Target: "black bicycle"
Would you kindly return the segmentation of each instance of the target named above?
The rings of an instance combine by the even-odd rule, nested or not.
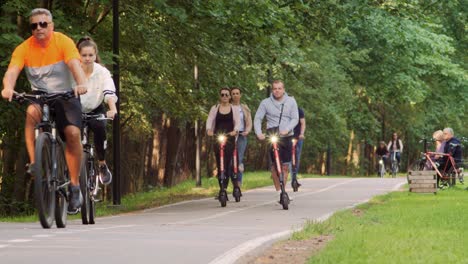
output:
[[[89,122],[96,120],[112,120],[111,118],[107,118],[102,114],[93,115],[84,113],[82,115],[83,124],[82,137],[83,150],[82,163],[80,174],[80,185],[84,200],[81,209],[82,224],[95,224],[96,208],[96,202],[99,202],[98,195],[100,189],[99,182],[103,183],[98,175],[98,171],[95,155],[95,150],[94,145],[91,141],[89,135]]]
[[[59,99],[67,100],[75,96],[72,92],[58,93],[50,94],[35,94],[15,93],[13,99],[21,103],[25,101],[33,103],[39,103],[42,111],[42,119],[35,127],[35,163],[31,165],[30,172],[34,179],[34,194],[40,222],[43,228],[50,228],[55,220],[57,228],[65,228],[67,220],[67,212],[68,202],[70,197],[69,188],[70,181],[67,164],[65,160],[64,149],[64,144],[58,133],[56,128],[54,102]]]

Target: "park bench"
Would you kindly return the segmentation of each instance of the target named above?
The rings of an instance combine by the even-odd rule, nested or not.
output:
[[[426,170],[428,171],[408,171],[408,174],[407,179],[408,177],[409,190],[410,192],[419,193],[432,193],[436,194],[437,192],[437,176],[436,172],[431,170]]]

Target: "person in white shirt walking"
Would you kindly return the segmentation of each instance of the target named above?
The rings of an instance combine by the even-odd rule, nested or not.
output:
[[[116,103],[118,99],[115,93],[115,86],[110,73],[108,69],[99,64],[100,60],[98,54],[98,48],[96,43],[89,37],[83,37],[78,41],[77,45],[81,58],[81,66],[85,73],[87,81],[88,93],[80,97],[82,108],[82,112],[93,115],[98,114],[104,114],[109,118],[114,118],[117,113],[116,107]],[[97,154],[99,166],[99,176],[103,184],[108,185],[112,180],[112,175],[107,166],[105,159],[105,151],[107,143],[106,138],[106,120],[93,120],[88,123],[89,127],[94,135],[94,142]],[[108,105],[109,110],[106,112],[103,102]]]

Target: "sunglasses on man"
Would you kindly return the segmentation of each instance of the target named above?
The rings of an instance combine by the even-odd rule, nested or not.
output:
[[[220,96],[223,97],[228,97],[231,95],[228,93],[221,93]]]
[[[47,25],[51,23],[43,21],[41,22],[35,23],[31,23],[30,26],[31,30],[35,30],[39,27],[42,28],[46,28],[49,26]]]

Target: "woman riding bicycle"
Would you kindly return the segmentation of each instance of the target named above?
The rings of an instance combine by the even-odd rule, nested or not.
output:
[[[114,118],[117,113],[116,107],[116,103],[118,99],[115,93],[115,87],[110,72],[106,68],[99,64],[100,60],[98,53],[97,44],[89,37],[83,37],[78,41],[77,45],[81,58],[81,66],[85,73],[88,87],[88,91],[85,95],[81,95],[80,98],[83,113],[92,115],[105,114],[109,118]],[[105,185],[111,184],[112,179],[112,175],[108,168],[105,160],[106,138],[106,120],[90,120],[88,125],[94,135],[94,142],[99,164],[99,175],[101,182]],[[107,103],[109,110],[106,112],[103,102]]]
[[[393,135],[392,139],[389,142],[387,146],[387,148],[390,153],[391,157],[394,155],[399,164],[400,162],[401,154],[403,150],[403,144],[397,133],[395,132]]]
[[[225,144],[223,164],[224,164],[224,170],[227,176],[232,179],[234,187],[239,187],[238,179],[233,179],[233,175],[231,167],[231,162],[233,155],[235,141],[235,137],[238,132],[240,123],[239,110],[238,108],[230,103],[231,98],[230,93],[231,92],[229,88],[221,88],[219,92],[219,104],[212,106],[207,119],[206,126],[207,135],[212,136],[216,135],[218,136],[223,135],[228,137]],[[218,182],[219,182],[220,189],[227,188],[228,180],[224,181],[224,186],[221,185],[222,179],[221,180],[220,152],[219,141],[214,150],[216,157]]]

